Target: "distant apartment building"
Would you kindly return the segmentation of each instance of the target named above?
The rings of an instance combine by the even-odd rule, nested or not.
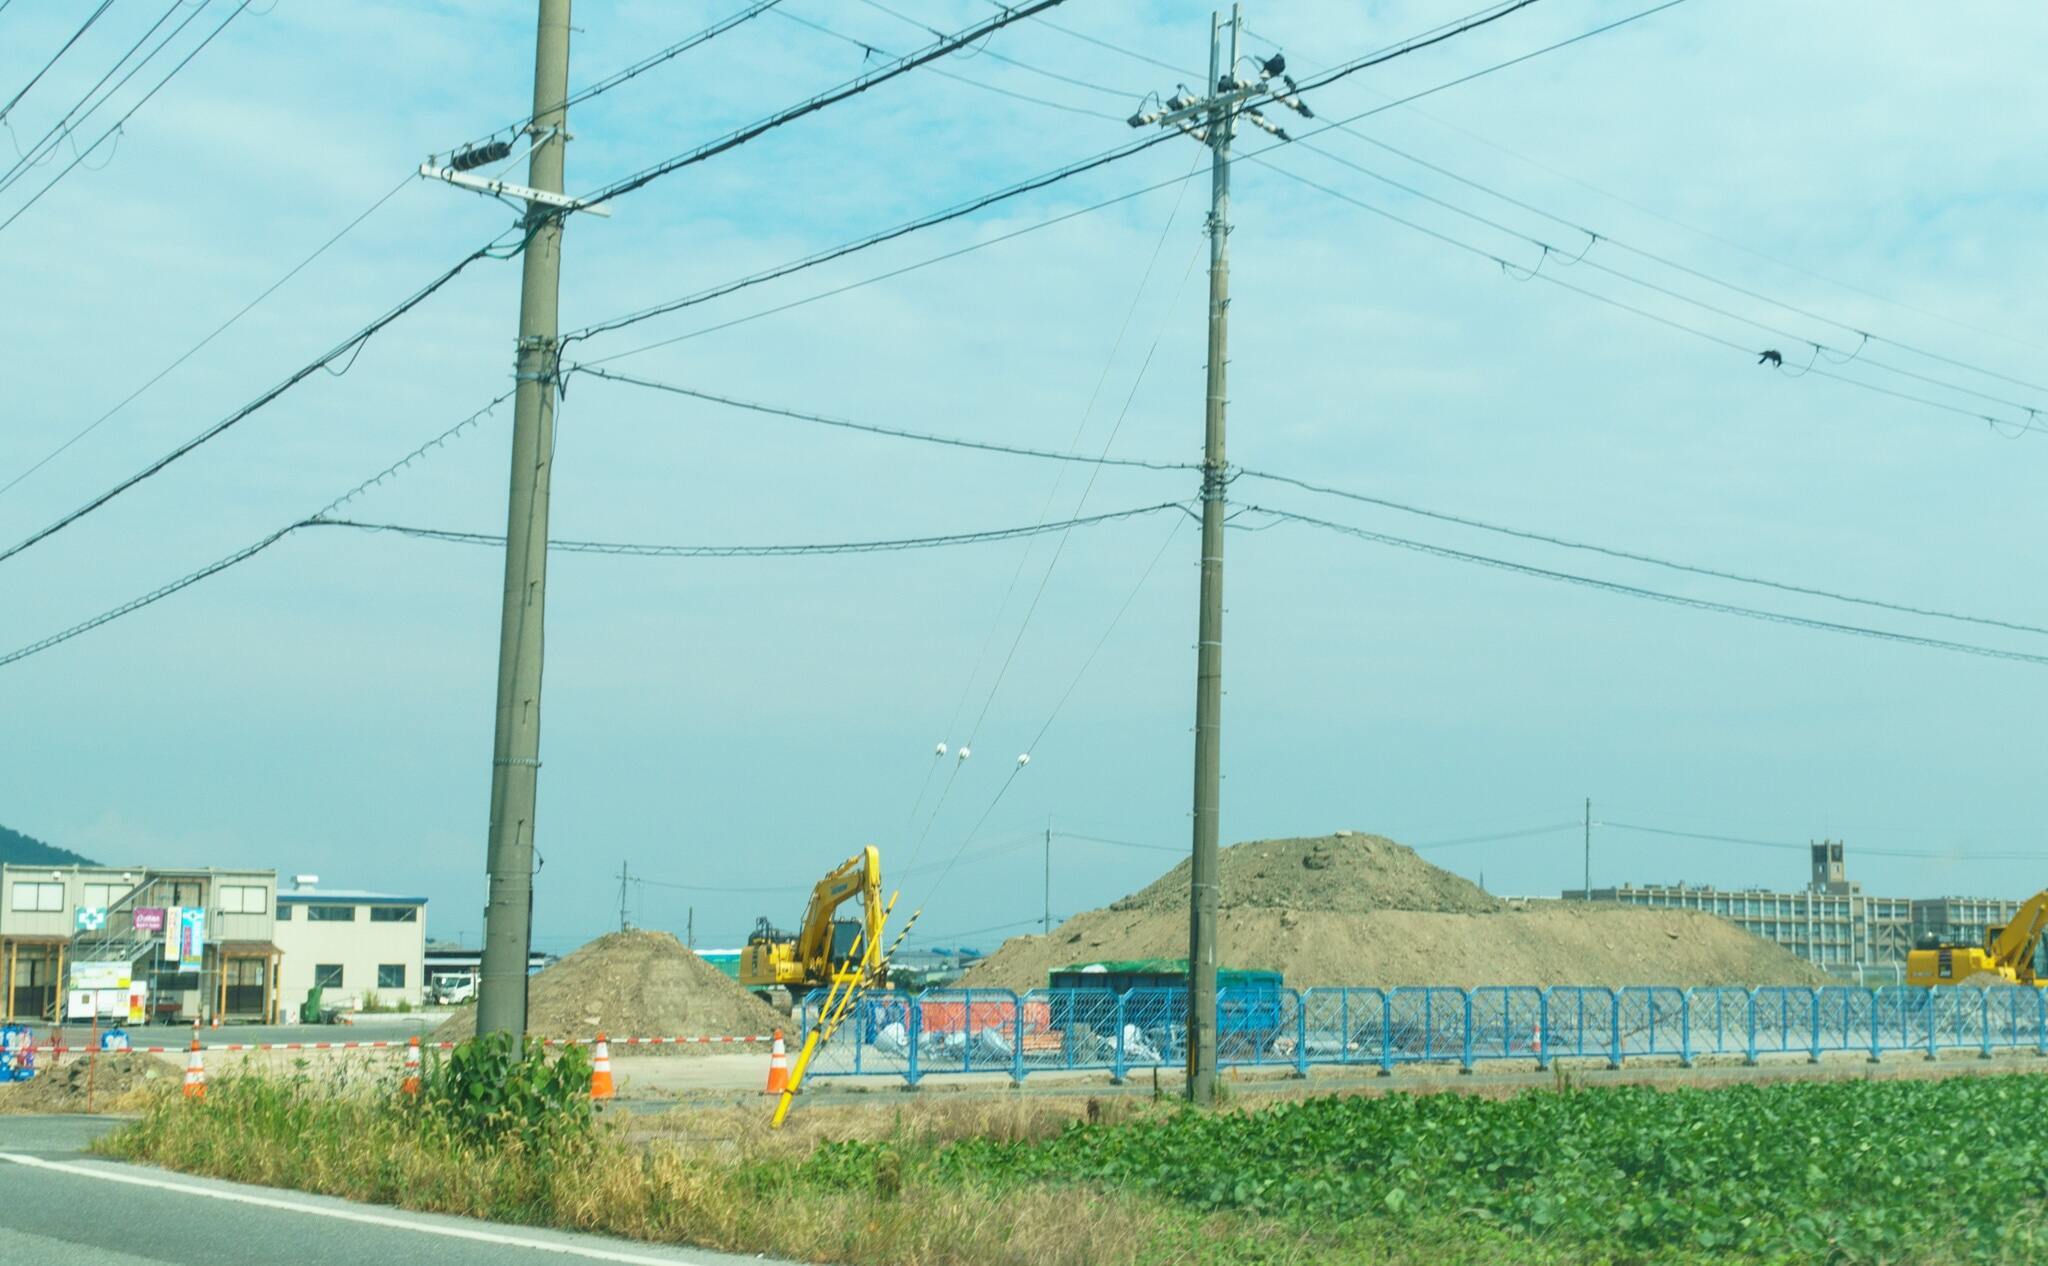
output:
[[[1912,898],[1865,895],[1847,876],[1844,842],[1822,841],[1811,845],[1811,879],[1804,891],[1730,890],[1691,885],[1637,885],[1564,891],[1562,899],[1616,902],[1620,904],[1697,910],[1714,914],[1825,969],[1846,973],[1856,968],[1901,964],[1917,939],[1928,935],[1956,943],[1981,943],[1988,927],[2002,925],[2017,915],[2018,899],[1959,897]]]

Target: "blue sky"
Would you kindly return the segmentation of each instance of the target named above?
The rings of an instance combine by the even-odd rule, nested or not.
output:
[[[1535,265],[1539,250],[1298,146],[1270,162],[1480,249],[1470,254],[1248,162],[1236,167],[1230,457],[1244,465],[1575,539],[1918,606],[2048,625],[2039,469],[2047,437],[2005,438],[1972,417],[1754,363],[1753,350],[1971,410],[2048,397],[1978,370],[2044,382],[2038,49],[2048,16],[2026,8],[1698,1],[1369,119],[1358,131],[1602,235],[1584,258],[1721,306],[1723,317],[1564,260],[1589,238],[1336,131],[1314,146],[1561,248],[1524,282],[1482,256]],[[731,943],[762,913],[790,922],[816,873],[873,840],[939,937],[1036,919],[1043,881],[1036,837],[1053,820],[1056,914],[1100,904],[1151,879],[1188,837],[1195,533],[1162,515],[1075,532],[1024,622],[1057,540],[844,558],[655,560],[563,555],[552,562],[536,913],[541,945],[561,950],[615,922],[620,861],[653,881],[632,895],[636,920]],[[1280,523],[1228,539],[1224,839],[1356,828],[1441,847],[1428,855],[1505,893],[1551,893],[1579,879],[1577,829],[1582,797],[1612,822],[1791,843],[1845,836],[1853,875],[1876,891],[2024,893],[2043,884],[2038,733],[2045,669],[1613,597]],[[501,561],[489,548],[315,531],[144,611],[0,671],[0,822],[106,860],[260,866],[432,898],[435,935],[477,936]],[[9,481],[192,345],[436,152],[523,115],[532,83],[529,4],[279,4],[243,13],[120,132],[0,235],[10,385],[0,483]],[[1002,443],[1181,462],[1200,455],[1203,155],[1179,142],[951,224],[578,347],[588,359],[748,316],[1163,181],[1166,188],[914,272],[614,362],[620,371],[801,410]],[[989,48],[1082,85],[968,55],[944,69],[1063,109],[916,72],[574,220],[564,249],[563,322],[572,328],[780,263],[1122,143],[1140,93],[1174,88],[1174,73],[1026,21]],[[689,543],[828,541],[971,531],[1188,498],[1186,473],[1079,469],[826,430],[579,377],[563,403],[555,479],[556,537]],[[155,587],[301,517],[479,407],[508,386],[518,264],[482,263],[368,346],[344,376],[322,375],[102,511],[0,567],[0,642],[17,647]],[[416,180],[245,319],[0,500],[0,538],[25,536],[257,394],[508,224],[500,203]],[[772,12],[579,108],[568,163],[574,189],[627,174],[857,73],[862,51]],[[2038,654],[2041,636],[1859,608],[1558,550],[1243,478],[1232,497],[1445,546],[1707,600]],[[1639,6],[1553,0],[1314,94],[1319,116],[1339,119],[1624,16]],[[501,531],[509,407],[348,505],[358,519]],[[1247,20],[1299,70],[1346,61],[1452,17],[1440,6],[1261,1]],[[1794,886],[1806,869],[1798,852],[1644,834],[1596,827],[1595,878]],[[739,6],[590,2],[577,6],[571,82],[587,83]],[[1068,0],[1056,23],[1178,66],[1204,62],[1208,7]],[[27,146],[162,10],[122,0],[7,118]],[[81,4],[16,5],[0,16],[0,85],[10,94],[91,11]],[[856,0],[785,0],[787,12],[896,53],[930,37]],[[1554,277],[1728,339],[1737,351],[1548,284]],[[948,30],[990,11],[965,0],[891,2]],[[935,814],[932,744],[975,745]],[[1794,314],[1629,253],[1622,242],[1827,319]],[[1834,366],[1799,340],[1852,349],[1859,329],[1894,340]],[[62,164],[0,192],[1,219]]]

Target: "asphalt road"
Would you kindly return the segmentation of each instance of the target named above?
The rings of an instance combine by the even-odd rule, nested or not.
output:
[[[629,1266],[737,1266],[764,1260],[438,1216],[193,1177],[95,1159],[84,1153],[89,1140],[117,1122],[79,1117],[0,1116],[0,1262],[33,1262],[41,1266],[262,1266],[362,1266],[363,1262],[400,1263],[430,1262],[439,1266],[571,1266],[580,1261]]]

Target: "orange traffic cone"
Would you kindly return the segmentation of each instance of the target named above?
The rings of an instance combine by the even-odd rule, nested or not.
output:
[[[782,1094],[789,1086],[789,1065],[782,1031],[778,1029],[774,1031],[767,1085],[764,1094],[775,1095]]]
[[[601,1032],[596,1037],[593,1053],[590,1094],[593,1100],[607,1100],[613,1098],[615,1091],[606,1035]]]
[[[413,1036],[408,1041],[404,1064],[404,1074],[401,1086],[401,1094],[416,1096],[421,1093],[421,1065],[420,1044],[418,1036]]]
[[[204,1098],[206,1089],[205,1076],[199,1040],[195,1037],[192,1041],[182,1089],[183,1097],[193,1099]]]
[[[1542,1042],[1542,1033],[1539,1021],[1532,1027],[1531,1052],[1541,1055],[1543,1049]]]

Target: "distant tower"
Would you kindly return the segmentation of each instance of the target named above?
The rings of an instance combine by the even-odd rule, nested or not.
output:
[[[1822,894],[1845,894],[1852,891],[1852,886],[1847,882],[1843,841],[1824,840],[1810,845],[1811,852],[1812,874],[1809,891]]]

